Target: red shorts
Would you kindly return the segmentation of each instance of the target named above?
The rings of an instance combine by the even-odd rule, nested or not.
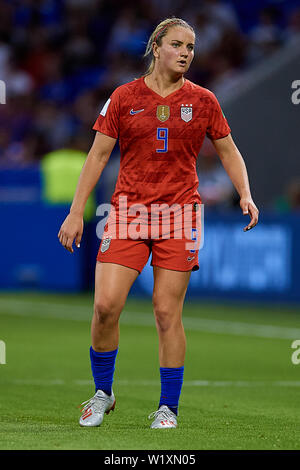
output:
[[[136,239],[128,237],[119,238],[119,230],[116,236],[115,227],[109,229],[107,224],[106,224],[97,257],[97,261],[118,264],[134,269],[141,273],[148,260],[151,252],[152,254],[151,265],[171,270],[182,271],[194,271],[199,270],[198,257],[201,235],[201,219],[200,210],[192,214],[192,221],[182,228],[180,235],[175,236],[176,230],[174,226],[165,239],[160,231],[160,236],[153,238],[148,228],[146,238],[144,230],[144,236]]]

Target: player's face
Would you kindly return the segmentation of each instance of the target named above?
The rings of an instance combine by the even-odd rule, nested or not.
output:
[[[159,62],[161,68],[167,69],[171,72],[175,72],[184,74],[189,68],[194,56],[195,35],[190,29],[178,26],[169,29],[166,35],[162,38],[162,42],[161,46],[156,48],[156,58]]]

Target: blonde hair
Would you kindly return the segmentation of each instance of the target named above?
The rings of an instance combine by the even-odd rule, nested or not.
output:
[[[162,38],[166,35],[170,27],[179,26],[190,29],[195,35],[194,29],[184,20],[179,18],[171,17],[173,18],[168,18],[159,23],[155,29],[152,33],[148,41],[144,55],[144,58],[150,58],[150,62],[146,72],[143,76],[146,76],[152,73],[155,65],[155,59],[153,53],[153,44],[156,43],[159,47],[162,42]]]

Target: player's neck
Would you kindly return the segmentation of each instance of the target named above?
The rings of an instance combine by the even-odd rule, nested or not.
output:
[[[158,73],[154,70],[151,74],[146,76],[144,80],[145,80],[146,85],[159,95],[165,97],[179,89],[183,86],[185,80],[183,75],[170,76],[169,74]]]

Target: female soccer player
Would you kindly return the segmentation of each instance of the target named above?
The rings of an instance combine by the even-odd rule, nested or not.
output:
[[[69,214],[62,225],[58,235],[61,244],[73,254],[73,241],[79,247],[83,230],[83,213],[88,197],[99,179],[118,138],[121,152],[120,170],[111,203],[113,207],[98,253],[95,276],[94,314],[92,320],[90,357],[95,386],[95,395],[83,405],[80,426],[99,426],[107,413],[115,408],[115,397],[112,390],[112,385],[119,340],[119,318],[132,285],[147,262],[151,251],[154,280],[153,295],[153,307],[159,340],[161,391],[158,409],[148,417],[153,419],[151,428],[175,428],[177,424],[178,405],[183,381],[186,342],[182,319],[182,309],[191,271],[198,269],[198,252],[200,236],[197,216],[200,212],[201,200],[197,190],[196,160],[206,134],[211,139],[224,167],[240,196],[240,206],[244,214],[249,214],[251,220],[244,230],[252,229],[258,223],[258,211],[251,196],[245,163],[233,141],[230,129],[214,94],[184,78],[194,57],[195,34],[192,27],[182,19],[170,18],[160,23],[150,37],[145,55],[151,56],[151,63],[145,76],[117,88],[105,104],[93,128],[97,131],[94,141],[82,170]],[[163,218],[171,204],[174,209],[169,229],[154,237],[152,231],[153,227],[146,215],[164,203]],[[146,231],[139,239],[133,230],[137,206],[141,210]],[[177,215],[183,207],[191,207],[190,217],[184,221],[184,235],[178,236]],[[192,239],[196,246],[186,244]]]

